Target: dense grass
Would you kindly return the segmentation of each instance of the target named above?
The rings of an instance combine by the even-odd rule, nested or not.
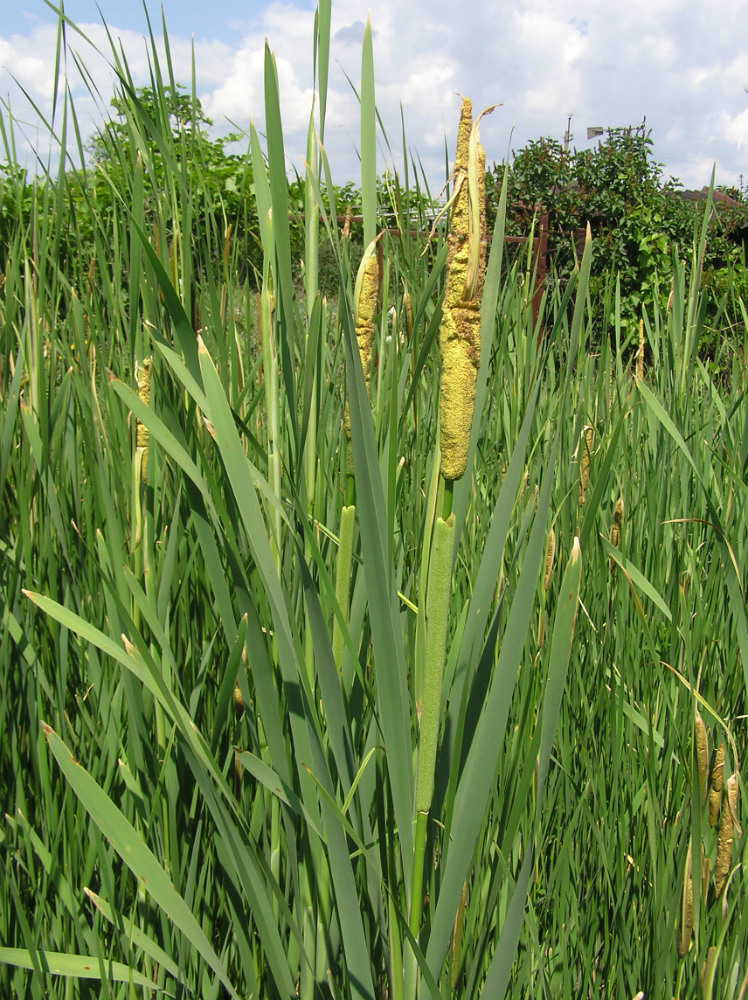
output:
[[[131,142],[119,151],[127,183],[106,214],[97,212],[97,181],[72,169],[38,181],[31,216],[9,235],[0,304],[0,452],[3,627],[0,639],[0,764],[6,819],[1,832],[0,987],[7,996],[187,996],[332,997],[493,996],[739,998],[748,992],[748,893],[744,815],[746,758],[748,498],[748,379],[745,310],[739,302],[723,313],[728,336],[703,328],[706,300],[698,281],[703,235],[688,269],[676,261],[671,301],[643,317],[641,346],[590,326],[589,245],[568,288],[549,288],[538,327],[532,325],[531,275],[504,262],[500,216],[483,291],[481,364],[467,475],[454,484],[455,537],[435,792],[428,820],[423,891],[418,883],[414,788],[428,631],[429,562],[442,499],[438,470],[439,329],[446,251],[440,229],[427,256],[407,225],[382,239],[383,265],[368,397],[355,340],[356,284],[346,241],[320,209],[329,180],[324,150],[324,100],[311,117],[304,288],[294,286],[282,131],[273,59],[266,53],[266,148],[253,130],[248,141],[265,259],[261,294],[242,286],[229,232],[195,229],[202,197],[199,161],[168,129],[168,64],[160,67],[153,48],[153,79],[163,116],[147,115],[116,52]],[[738,805],[711,828],[700,784],[694,725],[697,709],[740,790]],[[362,64],[361,152],[365,239],[377,234],[372,36],[366,31]],[[329,302],[317,292],[319,242],[329,243],[340,268],[340,296]],[[329,52],[329,4],[319,4],[316,41],[319,93],[324,94]],[[726,885],[716,897],[718,825],[733,835]],[[693,935],[682,930],[690,843]],[[348,475],[343,417],[349,399],[354,477]],[[356,525],[341,587],[338,540]],[[73,213],[72,188],[89,192],[86,218]],[[74,134],[74,107],[59,105],[62,134]],[[717,348],[707,368],[697,352],[704,333]],[[150,396],[138,395],[138,376],[150,362]],[[624,500],[619,537],[610,535],[617,499]],[[553,564],[545,565],[551,527],[556,541]],[[13,122],[2,120],[9,161]]]

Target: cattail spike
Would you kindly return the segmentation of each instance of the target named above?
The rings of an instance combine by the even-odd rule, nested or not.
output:
[[[474,411],[477,374],[480,363],[480,304],[485,263],[485,154],[478,140],[478,120],[473,126],[471,102],[466,97],[462,103],[458,132],[454,172],[454,190],[448,244],[447,266],[440,339],[442,366],[440,405],[441,475],[447,482],[459,479],[465,471]]]
[[[700,713],[696,709],[695,718],[695,729],[698,782],[700,791],[700,798],[702,807],[706,801],[707,787],[708,763],[708,741],[706,727]]]
[[[724,744],[720,744],[716,749],[712,765],[709,795],[709,809],[708,822],[711,827],[715,826],[719,812],[723,782],[723,773],[725,753],[725,749]]]
[[[688,952],[691,942],[694,916],[693,911],[692,851],[692,844],[689,840],[681,898],[680,924],[677,942],[677,950],[679,957],[684,957]]]
[[[614,506],[613,517],[609,535],[609,540],[611,545],[616,548],[620,547],[622,535],[622,528],[624,508],[624,503],[623,499],[620,495]],[[609,568],[611,572],[615,571],[616,564],[612,556],[609,560]]]
[[[738,804],[738,789],[737,774],[733,773],[728,779],[725,790],[723,806],[721,810],[714,875],[716,897],[721,896],[731,866],[734,826],[740,826],[737,822]]]
[[[589,424],[583,427],[580,444],[581,448],[580,473],[578,504],[580,507],[584,505],[586,491],[589,485],[590,471],[590,462],[594,441],[595,431],[593,426]]]
[[[139,398],[146,406],[150,406],[152,360],[149,356],[141,364],[136,366],[137,389]],[[145,483],[147,476],[148,448],[148,429],[139,419],[136,423],[136,448],[140,453],[140,477],[141,483]]]
[[[551,527],[548,537],[545,559],[544,569],[543,586],[546,591],[549,589],[554,562],[556,543],[555,529]]]

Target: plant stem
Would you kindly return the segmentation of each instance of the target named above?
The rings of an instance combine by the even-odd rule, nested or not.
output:
[[[335,593],[344,621],[348,622],[350,582],[356,507],[352,505],[343,506],[341,517],[338,556],[336,571]],[[341,668],[344,641],[343,632],[336,616],[334,620],[332,646],[334,660],[339,672]]]
[[[455,526],[455,516],[451,512],[446,519],[436,518],[427,597],[426,624],[426,657],[415,794],[416,827],[413,876],[408,924],[413,935],[417,939],[421,922],[423,903],[423,881],[427,836],[428,819],[433,796],[434,779],[441,715],[442,686],[446,649],[446,638],[450,599]],[[416,996],[416,971],[414,961],[406,967],[406,997]],[[451,502],[451,483],[445,483],[445,509]]]

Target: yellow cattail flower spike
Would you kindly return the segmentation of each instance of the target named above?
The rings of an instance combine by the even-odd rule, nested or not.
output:
[[[137,389],[139,398],[146,406],[150,406],[151,374],[152,363],[149,356],[140,365],[136,365]],[[147,473],[148,451],[148,428],[139,421],[136,421],[136,447],[140,453],[140,474],[141,482],[145,482]]]
[[[477,375],[480,362],[480,305],[486,252],[485,212],[485,153],[478,141],[478,119],[473,126],[471,102],[466,97],[462,103],[457,139],[444,301],[440,335],[442,366],[440,405],[441,474],[446,481],[458,480],[465,472],[474,410]]]
[[[379,283],[379,268],[376,249],[373,243],[362,262],[362,269],[356,283],[356,310],[355,329],[359,353],[366,382],[368,389],[371,363],[373,324],[377,306]]]

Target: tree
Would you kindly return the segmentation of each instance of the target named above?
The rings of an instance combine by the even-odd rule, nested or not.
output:
[[[678,195],[679,182],[662,178],[662,165],[653,159],[651,135],[644,123],[637,128],[610,129],[594,149],[569,150],[552,138],[536,140],[514,155],[509,174],[507,232],[517,235],[526,234],[533,214],[541,205],[549,220],[548,249],[551,267],[559,279],[566,280],[577,258],[578,233],[590,226],[593,237],[592,290],[612,272],[619,277],[626,322],[637,326],[643,308],[658,294],[668,295],[672,253],[688,254],[694,237],[697,212]],[[495,214],[504,166],[494,166],[488,183],[489,201]]]
[[[167,229],[161,235],[168,245],[175,235],[175,227],[189,221],[192,239],[210,242],[210,253],[218,266],[228,246],[235,270],[241,277],[249,276],[253,283],[261,258],[258,227],[254,203],[252,166],[249,157],[230,150],[243,137],[237,132],[213,140],[208,130],[213,123],[204,112],[199,98],[178,86],[155,89],[149,87],[121,91],[110,102],[115,114],[103,124],[86,148],[92,163],[91,182],[97,201],[98,219],[116,197],[132,195],[133,178],[142,176],[146,224],[153,225],[159,217]],[[168,201],[182,203],[176,214]],[[175,185],[175,176],[184,183]]]

